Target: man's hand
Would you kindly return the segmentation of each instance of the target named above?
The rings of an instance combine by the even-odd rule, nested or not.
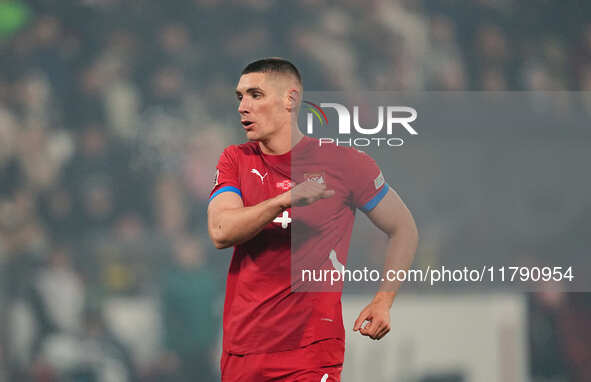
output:
[[[379,340],[385,336],[391,329],[390,322],[390,316],[389,311],[392,303],[382,299],[374,299],[371,303],[364,308],[355,322],[353,330],[355,331],[359,331],[362,335],[367,336],[375,340]],[[365,321],[369,321],[366,325],[362,326]]]
[[[293,189],[280,195],[282,207],[286,209],[293,206],[304,206],[309,205],[321,199],[329,198],[335,194],[335,190],[328,190],[325,184],[320,184],[316,182],[309,181],[305,181],[295,186]]]
[[[384,273],[393,270],[408,270],[413,260],[418,241],[418,232],[413,218],[409,211],[395,191],[389,190],[380,203],[367,214],[371,221],[379,228],[388,235]],[[354,325],[354,331],[359,331],[363,335],[379,340],[390,331],[390,317],[389,312],[401,282],[396,280],[389,282],[384,282],[370,304],[361,312]],[[362,326],[365,321],[369,321],[368,325]]]

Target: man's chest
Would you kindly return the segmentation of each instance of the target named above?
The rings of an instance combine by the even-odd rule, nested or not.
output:
[[[290,178],[286,171],[279,171],[273,167],[269,166],[261,161],[251,161],[240,163],[239,173],[241,189],[245,206],[251,206],[278,195],[291,189],[295,184]]]
[[[351,193],[346,186],[345,174],[334,168],[327,168],[319,165],[309,164],[292,168],[288,166],[277,166],[267,163],[261,159],[241,162],[239,172],[243,202],[245,206],[253,206],[286,192],[302,182],[309,181],[324,184],[327,189],[334,190],[335,194],[329,198],[319,200],[308,206],[295,206],[285,211],[275,218],[272,224],[276,228],[286,229],[291,228],[294,224],[315,229],[322,229],[329,226],[345,214],[351,213]]]

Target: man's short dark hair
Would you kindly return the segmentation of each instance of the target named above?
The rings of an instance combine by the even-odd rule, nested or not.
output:
[[[255,61],[247,65],[242,71],[242,75],[250,73],[275,73],[290,74],[296,77],[299,83],[301,84],[302,80],[299,72],[295,65],[287,60],[277,57],[272,57],[270,58],[266,58]]]

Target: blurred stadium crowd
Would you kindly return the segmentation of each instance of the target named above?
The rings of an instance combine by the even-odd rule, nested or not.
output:
[[[255,58],[272,55],[290,57],[301,69],[307,90],[367,89],[376,90],[591,90],[591,3],[582,1],[486,1],[359,1],[181,0],[170,2],[107,0],[17,0],[0,2],[0,322],[0,381],[144,381],[215,380],[216,351],[228,254],[216,253],[206,238],[205,211],[217,159],[224,146],[241,141],[232,89],[243,66]],[[532,373],[543,381],[591,381],[589,342],[577,328],[589,328],[588,302],[579,304],[580,297],[544,295],[532,299]]]

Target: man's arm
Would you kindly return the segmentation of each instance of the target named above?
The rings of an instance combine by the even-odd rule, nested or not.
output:
[[[384,270],[384,274],[389,270],[408,270],[413,261],[418,242],[418,233],[415,222],[410,212],[398,195],[394,190],[390,189],[379,204],[367,214],[371,221],[379,228],[388,235],[388,240]],[[379,340],[390,331],[390,322],[389,311],[401,282],[397,281],[385,281],[371,302],[360,314],[354,324],[354,331],[359,330],[361,334]],[[370,322],[362,328],[362,325],[366,320]]]
[[[289,207],[284,201],[285,197],[282,198],[282,194],[270,199],[264,201],[254,206],[244,207],[241,197],[233,192],[225,192],[215,197],[209,204],[208,209],[208,230],[211,240],[218,249],[226,248],[234,245],[242,243],[255,236],[264,226],[270,222],[285,209]]]
[[[233,192],[223,192],[210,201],[208,208],[208,231],[211,239],[218,250],[246,242],[260,232],[264,226],[275,219],[280,213],[293,205],[308,205],[320,199],[334,195],[334,190],[327,190],[326,186],[313,182],[304,182],[299,184],[291,190],[278,195],[253,206],[244,207],[241,197]]]

